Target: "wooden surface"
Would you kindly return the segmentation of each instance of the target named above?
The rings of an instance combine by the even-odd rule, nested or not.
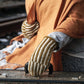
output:
[[[30,83],[28,84],[53,84],[58,83],[56,84],[60,83],[58,84],[69,83],[70,84],[71,83],[76,84],[74,83],[79,83],[77,84],[81,83],[79,82],[84,83],[84,73],[82,72],[53,72],[53,74],[52,75],[48,75],[48,72],[45,72],[41,75],[43,76],[37,77],[31,77],[28,73],[26,76],[24,71],[9,70],[0,70],[0,80],[1,84],[5,82],[7,84],[7,82],[11,82],[9,83],[13,82],[17,82],[17,84],[19,83],[23,83],[24,81],[24,84],[28,83],[26,84]]]

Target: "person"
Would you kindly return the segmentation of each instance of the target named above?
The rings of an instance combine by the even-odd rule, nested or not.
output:
[[[24,66],[25,63],[28,62],[28,69],[29,73],[33,76],[40,76],[49,66],[50,62],[53,64],[54,70],[62,70],[62,66],[63,64],[63,71],[84,71],[84,65],[83,67],[84,59],[84,13],[83,15],[84,0],[31,0],[26,0],[25,2],[26,4],[27,18],[28,19],[24,21],[22,25],[22,32],[23,34],[19,36],[12,39],[11,42],[13,46],[14,41],[15,42],[23,42],[24,37],[26,37],[27,38],[24,44],[24,46],[20,46],[16,48],[13,52],[14,53],[7,53],[8,51],[5,53],[10,55],[6,56],[7,65],[1,66],[1,68],[4,68],[11,67],[11,63],[14,70],[15,68]],[[62,53],[62,64],[61,62],[61,57],[60,53]]]

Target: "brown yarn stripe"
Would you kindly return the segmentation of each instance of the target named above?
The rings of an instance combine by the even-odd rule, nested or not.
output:
[[[36,25],[36,21],[35,23],[31,25],[26,22],[28,21],[24,21],[22,25],[24,25],[28,27],[32,27]]]
[[[44,39],[36,49],[32,56],[32,60],[31,58],[32,62],[34,59],[35,63],[37,61],[37,57],[38,56],[34,55],[39,53],[38,49],[39,50],[41,45],[43,45],[46,40],[46,38],[44,38]]]
[[[37,26],[30,27],[32,26],[28,27],[27,25],[22,25],[22,28],[25,29],[31,30],[35,27]]]
[[[30,30],[27,31],[26,29],[22,30],[24,33],[28,33],[28,34],[36,32],[34,31],[38,29],[36,28],[34,28],[34,29],[30,31]]]
[[[36,69],[38,67],[36,63],[34,61],[33,64],[34,62],[33,71],[33,75],[35,76],[37,72]]]
[[[22,33],[28,37],[34,36],[34,34],[38,31],[33,32],[35,33],[29,33],[31,34],[28,33],[24,33],[24,32]]]
[[[30,65],[31,63],[30,67],[31,75],[33,70],[31,69],[33,68],[32,65],[33,62],[30,61]]]
[[[45,58],[47,52],[49,56],[48,49],[49,51],[50,47],[53,43],[53,40],[52,43],[48,45],[45,49],[46,49],[44,55],[43,59],[42,60],[42,65],[44,61],[46,57]],[[54,47],[54,46],[53,45],[53,47]],[[50,49],[50,51],[51,51],[51,50]]]
[[[23,22],[22,26],[25,27],[26,25],[26,28],[30,29],[36,26],[39,26],[38,22],[33,23],[35,24],[30,25],[26,22]]]
[[[51,39],[49,38],[49,41],[45,45],[41,45],[38,50],[40,49],[40,51],[38,51],[40,53],[40,55],[39,54],[36,54],[39,55],[39,60],[37,62],[40,62],[41,61],[41,56],[43,54],[43,51],[46,46]],[[46,52],[45,52],[44,57],[47,52],[47,51],[54,41],[50,44],[49,47],[46,49]],[[41,47],[43,46],[43,49],[41,50]],[[46,42],[47,40],[45,41]],[[56,43],[56,42],[55,43]],[[40,51],[41,51],[41,52]],[[36,56],[37,57],[37,56]],[[44,59],[43,59],[44,60]],[[42,63],[43,63],[43,62]]]
[[[25,37],[29,39],[34,36],[32,35],[24,34]]]
[[[36,32],[38,31],[38,26],[39,28],[38,22],[36,22],[32,25],[29,25],[27,22],[27,20],[25,20],[22,25],[21,29],[24,36],[27,38],[31,39]]]
[[[29,64],[29,68],[28,68],[30,73],[32,74],[30,75],[36,76],[41,75],[44,71],[46,67],[48,67],[51,57],[52,51],[56,48],[57,44],[55,40],[47,36],[45,37],[44,38],[37,48],[36,49],[32,56],[31,55],[31,60],[29,61],[30,63]]]
[[[47,39],[45,42],[47,43],[45,45],[44,44],[40,46],[40,51],[39,51],[39,54],[36,55],[39,57],[39,59],[37,59],[37,62],[40,62],[41,61],[41,57],[44,51],[44,48],[45,48],[47,44],[49,43],[50,39]],[[43,47],[43,48],[42,47]],[[42,49],[41,48],[42,48]],[[47,53],[47,52],[46,52]]]
[[[38,51],[35,52],[38,52],[38,53],[35,53],[34,58],[35,56],[34,60],[36,61],[39,62],[37,61],[38,57],[41,57],[37,55],[39,55],[39,51],[40,49],[41,51],[41,46],[45,44],[43,43],[45,43],[47,39],[46,38],[42,41],[44,42],[40,45],[39,44],[39,48],[35,49]],[[41,54],[40,53],[40,55],[41,55]],[[40,60],[39,59],[39,61],[40,61]]]
[[[30,29],[25,26],[22,26],[22,31],[26,31],[24,30],[29,31],[33,31],[35,28],[37,31],[38,27],[39,26],[36,26]]]
[[[51,54],[51,52],[47,54],[49,55],[45,57],[47,57],[47,58],[45,62],[45,65],[48,65],[48,61],[50,60],[52,52]],[[53,45],[50,50],[51,51],[53,50],[51,49],[55,46]]]
[[[36,70],[37,70],[37,76],[40,74],[38,73],[40,69],[40,66],[36,65],[38,66]]]
[[[35,75],[39,75],[37,73],[37,68],[38,66],[36,62],[35,65],[36,63],[35,70]]]
[[[22,29],[22,31],[30,32],[34,32],[33,31],[38,29],[38,27],[34,27],[34,28],[30,30],[26,28]]]
[[[44,71],[46,67],[43,65],[39,63],[33,62],[32,60],[32,64],[30,61],[29,67],[32,69],[29,70],[32,76],[36,76],[41,75],[43,71]],[[38,67],[38,71],[37,69]]]
[[[30,71],[31,61],[29,61],[29,66],[28,69],[30,73]]]
[[[40,67],[39,74],[40,75],[41,75],[45,68],[42,64]]]
[[[28,29],[32,29],[37,26],[40,26],[36,24],[29,26],[24,24],[21,26],[28,28]]]

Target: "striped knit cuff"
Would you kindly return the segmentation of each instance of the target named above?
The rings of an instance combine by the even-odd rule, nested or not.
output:
[[[30,61],[29,64],[31,67],[28,67],[28,69],[31,75],[34,76],[40,76],[38,75],[43,73],[44,70],[45,72],[46,66],[37,62]]]
[[[31,25],[27,23],[27,20],[25,20],[22,24],[22,25],[21,29],[23,34],[25,38],[31,39],[34,35],[36,33],[37,33],[39,27],[39,23],[37,22],[35,22],[35,23]]]
[[[53,51],[56,47],[57,46],[57,42],[55,40],[48,36],[44,37],[44,38],[41,43],[40,43],[31,57],[30,62],[29,60],[29,65],[28,69],[31,75],[34,76],[38,76],[42,74],[45,70],[45,68],[49,65],[51,57],[51,55]],[[39,71],[37,70],[40,69]]]

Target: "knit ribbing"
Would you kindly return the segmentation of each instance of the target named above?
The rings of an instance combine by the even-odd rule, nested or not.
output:
[[[31,25],[27,23],[27,20],[25,20],[22,24],[22,25],[21,29],[23,34],[25,38],[31,39],[34,35],[36,33],[37,33],[39,27],[39,23],[37,22],[35,22],[35,23]]]
[[[49,64],[51,57],[51,55],[53,51],[57,46],[57,42],[53,39],[47,36],[45,37],[44,38],[41,43],[40,43],[31,57],[30,62],[29,60],[29,65],[28,69],[31,75],[34,76],[38,76],[42,74],[45,70],[46,68]]]

